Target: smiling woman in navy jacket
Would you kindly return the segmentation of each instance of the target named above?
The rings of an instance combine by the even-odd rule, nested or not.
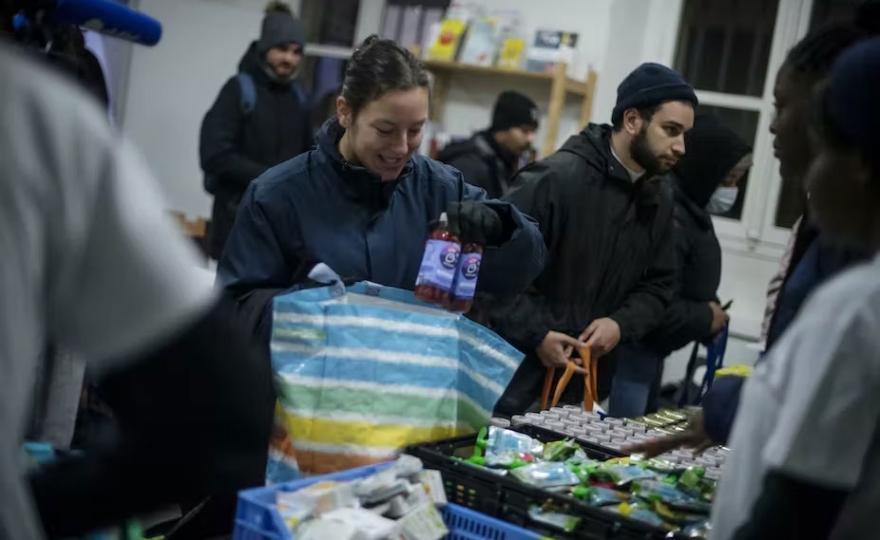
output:
[[[289,289],[316,261],[322,261],[345,278],[413,290],[431,222],[447,211],[452,229],[464,240],[486,245],[480,281],[481,290],[504,296],[522,289],[534,280],[544,265],[545,249],[542,238],[531,219],[518,212],[512,205],[487,198],[485,191],[466,184],[458,170],[416,154],[429,113],[430,85],[426,68],[410,53],[389,40],[373,38],[368,38],[352,57],[347,69],[335,117],[327,121],[317,135],[317,147],[268,171],[248,187],[218,269],[218,279],[228,292],[241,299],[258,289]]]

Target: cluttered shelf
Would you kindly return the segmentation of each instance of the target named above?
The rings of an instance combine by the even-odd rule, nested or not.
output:
[[[470,73],[545,80],[551,83],[557,75],[554,71],[530,71],[472,64],[450,61],[429,59],[423,61],[426,66],[433,71],[453,71]],[[589,84],[566,76],[565,88],[567,92],[582,96],[586,96]]]

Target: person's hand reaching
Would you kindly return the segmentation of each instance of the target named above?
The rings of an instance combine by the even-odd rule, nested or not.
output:
[[[471,242],[483,246],[499,246],[505,241],[504,234],[504,225],[498,213],[484,204],[473,201],[451,202],[446,211],[450,230],[464,243]]]
[[[729,316],[723,309],[721,305],[716,302],[709,302],[709,306],[712,312],[712,321],[710,329],[712,337],[719,333],[729,321]]]
[[[617,322],[610,318],[605,318],[595,319],[584,331],[578,338],[589,346],[594,357],[599,358],[607,354],[617,346],[621,338],[620,328]]]
[[[550,330],[540,345],[536,348],[536,352],[540,360],[546,367],[559,368],[565,368],[569,362],[571,354],[574,348],[582,348],[586,346],[584,343],[563,333],[551,331]]]
[[[685,431],[647,442],[623,448],[622,451],[629,453],[641,453],[648,459],[682,447],[692,448],[696,455],[717,444],[713,441],[706,431],[702,411],[698,411],[690,420]]]

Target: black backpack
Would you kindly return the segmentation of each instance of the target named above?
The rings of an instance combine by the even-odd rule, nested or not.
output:
[[[240,103],[241,111],[245,119],[249,118],[255,109],[257,98],[256,86],[251,75],[244,72],[239,72],[236,77],[240,89],[241,101]],[[219,184],[215,175],[205,173],[203,180],[203,186],[206,192],[216,196]],[[307,96],[298,84],[292,82],[290,86],[292,91],[302,105],[306,106],[308,102]]]

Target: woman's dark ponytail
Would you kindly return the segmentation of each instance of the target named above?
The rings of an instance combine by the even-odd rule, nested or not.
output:
[[[346,101],[355,117],[368,104],[390,91],[411,89],[420,87],[430,90],[430,81],[427,70],[414,55],[391,40],[380,38],[376,35],[371,35],[354,51],[345,73],[341,95]]]

